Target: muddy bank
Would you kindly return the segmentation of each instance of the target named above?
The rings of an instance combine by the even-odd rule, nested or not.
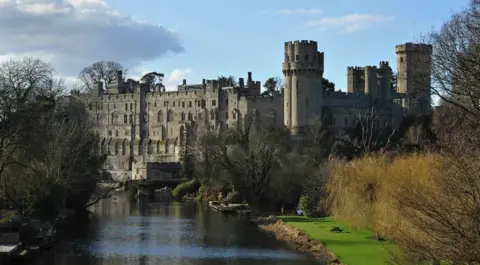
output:
[[[312,256],[322,264],[334,264],[343,265],[335,255],[327,250],[325,246],[321,243],[312,239],[306,234],[300,230],[282,221],[277,219],[273,216],[268,217],[260,217],[252,220],[260,229],[275,236],[279,240],[284,242],[297,251]]]

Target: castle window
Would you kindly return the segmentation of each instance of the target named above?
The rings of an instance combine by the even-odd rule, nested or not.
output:
[[[185,108],[185,102],[182,102],[182,108]]]
[[[192,106],[192,101],[189,101],[188,107],[191,108]]]
[[[156,102],[154,102],[154,106],[156,109],[157,105]]]
[[[125,110],[128,110],[128,103],[125,103]]]
[[[193,116],[191,112],[189,112],[188,115],[188,120],[191,121],[193,120]]]
[[[285,61],[288,61],[289,59],[289,57],[287,53],[285,55]]]
[[[168,101],[165,101],[164,103],[164,107],[167,107],[168,105]]]
[[[124,123],[125,125],[128,121],[128,118],[126,114],[124,116]]]
[[[118,137],[119,135],[119,134],[118,130],[115,130],[115,136]]]
[[[304,58],[305,61],[308,61],[308,55],[305,55]]]
[[[173,102],[173,107],[177,106],[176,105],[176,102],[174,100]]]
[[[185,113],[182,112],[181,115],[181,121],[185,121]]]
[[[296,61],[299,61],[299,55],[296,55],[295,57]]]
[[[116,103],[114,103],[113,106],[114,110],[116,107]]]
[[[236,119],[236,114],[234,110],[232,113],[232,119]]]
[[[112,122],[113,124],[117,124],[118,122],[118,114],[116,113],[112,113]]]
[[[129,116],[129,123],[131,123],[132,125],[133,121],[133,116],[131,113]]]
[[[174,113],[170,110],[169,109],[167,116],[167,121],[170,122],[174,120]]]
[[[157,122],[159,123],[163,122],[163,112],[160,110],[157,114]]]
[[[203,98],[201,101],[201,107],[204,108],[206,107],[206,102]]]
[[[131,102],[130,104],[130,110],[134,109],[133,108],[133,104]]]
[[[212,106],[216,106],[216,100],[212,100]]]
[[[400,57],[400,62],[403,63],[404,62],[404,58],[402,57]]]
[[[108,136],[112,136],[112,130],[108,130]]]

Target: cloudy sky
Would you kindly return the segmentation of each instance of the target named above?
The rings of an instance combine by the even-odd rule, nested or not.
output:
[[[155,71],[165,73],[167,88],[172,89],[185,78],[190,83],[199,83],[203,78],[212,79],[219,75],[245,76],[248,71],[252,71],[255,79],[262,81],[273,76],[281,76],[281,63],[283,59],[283,42],[291,40],[317,40],[321,51],[325,52],[325,77],[334,81],[338,88],[344,88],[346,83],[346,66],[376,65],[380,60],[388,60],[395,66],[394,45],[417,40],[421,34],[447,20],[452,12],[466,6],[467,0],[446,1],[418,0],[389,1],[373,0],[354,1],[350,0],[323,1],[319,0],[264,0],[260,1],[248,0],[93,0],[0,0],[0,60],[30,56],[40,57],[51,62],[61,76],[72,78],[84,67],[96,61],[105,60],[117,61],[129,69],[130,77],[137,77],[146,72]]]

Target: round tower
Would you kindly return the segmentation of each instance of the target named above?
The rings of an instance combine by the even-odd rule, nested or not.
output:
[[[324,54],[317,51],[317,42],[313,41],[302,40],[302,41],[285,42],[285,57],[282,65],[282,69],[284,76],[284,121],[286,126],[295,134],[300,133],[302,128],[308,124],[310,120],[321,117],[322,99],[322,80],[324,69]]]
[[[405,98],[403,105],[412,115],[429,114],[431,110],[431,62],[432,46],[427,44],[406,43],[401,45],[397,45],[395,49],[397,57],[397,93],[405,94]]]

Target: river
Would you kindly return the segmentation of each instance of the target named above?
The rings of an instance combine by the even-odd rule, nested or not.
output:
[[[130,202],[126,194],[120,193],[110,199],[102,201],[92,208],[93,212],[87,220],[79,221],[70,229],[61,231],[59,243],[33,264],[38,265],[134,265],[239,265],[299,265],[316,264],[312,259],[287,249],[284,245],[259,230],[240,217],[226,216],[212,210],[208,206],[191,203],[174,203],[170,204]]]

